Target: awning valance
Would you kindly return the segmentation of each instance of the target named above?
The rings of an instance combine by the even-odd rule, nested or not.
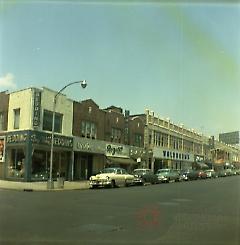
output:
[[[129,158],[113,157],[107,157],[108,162],[116,164],[136,164],[138,163],[131,158]]]

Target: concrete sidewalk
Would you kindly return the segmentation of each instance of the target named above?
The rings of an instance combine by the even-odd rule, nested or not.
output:
[[[54,181],[54,189],[47,189],[47,182],[18,182],[14,181],[0,180],[0,189],[16,190],[23,191],[55,191],[74,190],[78,190],[89,189],[89,181],[86,180],[82,181],[64,181],[64,184],[63,188],[60,188],[57,182],[58,181]]]

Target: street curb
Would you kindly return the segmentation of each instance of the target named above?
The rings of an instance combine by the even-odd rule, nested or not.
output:
[[[53,189],[48,189],[46,183],[38,183],[40,184],[34,182],[30,183],[20,183],[16,182],[0,181],[0,190],[11,190],[29,192],[37,191],[46,192],[62,191],[81,190],[85,190],[89,189],[89,185],[87,181],[83,182],[66,182],[66,184],[59,186],[56,182]]]
[[[23,192],[21,191],[26,192],[55,192],[72,191],[76,191],[74,190],[79,191],[87,190],[90,188],[82,188],[66,189],[51,189],[53,190],[49,189],[37,189],[23,188],[23,189],[3,187],[0,187],[0,190],[16,191]]]

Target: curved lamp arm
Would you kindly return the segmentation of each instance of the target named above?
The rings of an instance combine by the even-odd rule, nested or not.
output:
[[[88,85],[87,84],[86,80],[82,80],[84,81],[78,81],[72,82],[63,87],[61,90],[60,89],[56,95],[55,94],[54,101],[56,101],[57,96],[64,90],[68,87],[74,84],[81,83],[82,88],[84,88]]]

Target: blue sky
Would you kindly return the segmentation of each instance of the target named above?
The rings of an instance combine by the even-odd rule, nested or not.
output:
[[[182,123],[188,128],[192,128],[207,135],[215,135],[219,133],[240,130],[240,73],[239,69],[240,61],[240,5],[236,3],[209,3],[205,1],[192,4],[190,2],[169,4],[157,1],[94,1],[8,1],[0,0],[0,90],[7,90],[12,91],[32,86],[41,87],[45,86],[58,91],[69,82],[86,79],[89,83],[85,90],[81,89],[76,86],[69,87],[65,92],[71,99],[80,100],[91,98],[102,108],[112,105],[120,106],[124,109],[129,109],[132,114],[144,113],[145,108],[155,111],[155,115],[165,118],[169,117],[173,122],[178,124]]]

